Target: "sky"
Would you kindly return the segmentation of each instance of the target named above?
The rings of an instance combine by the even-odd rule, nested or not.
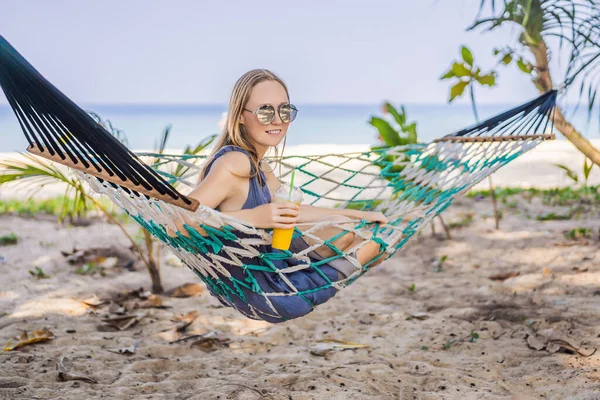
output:
[[[373,104],[386,100],[403,103],[443,103],[447,101],[450,83],[438,79],[460,55],[460,46],[464,44],[471,48],[477,63],[485,72],[498,62],[492,53],[494,47],[517,44],[518,30],[508,27],[488,34],[482,30],[466,32],[466,28],[474,21],[480,0],[299,0],[295,1],[191,0],[109,0],[97,1],[65,0],[0,0],[0,33],[51,82],[78,104],[226,104],[235,80],[246,71],[255,68],[267,68],[281,76],[289,87],[293,102],[300,104],[343,103]],[[476,93],[479,103],[519,104],[539,95],[529,78],[515,67],[498,66],[498,85],[495,89],[479,88]],[[551,68],[559,66],[558,57],[554,57]],[[8,103],[0,93],[0,106]]]

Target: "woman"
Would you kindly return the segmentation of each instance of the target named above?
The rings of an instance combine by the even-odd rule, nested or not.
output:
[[[224,214],[243,220],[258,228],[293,228],[295,224],[321,221],[325,219],[335,221],[338,225],[347,221],[359,219],[385,224],[387,219],[381,213],[339,209],[332,209],[291,203],[271,202],[272,194],[282,185],[263,158],[269,149],[277,147],[286,136],[290,123],[294,120],[297,110],[290,102],[288,90],[284,82],[269,70],[258,69],[247,72],[235,83],[230,100],[226,123],[221,135],[200,176],[199,184],[188,196],[196,199],[203,205],[217,210]],[[357,268],[345,259],[339,259],[317,267],[327,276],[327,280],[312,267],[296,271],[285,275],[297,290],[301,292],[323,287],[323,289],[297,296],[293,288],[282,279],[279,273],[264,271],[264,267],[252,271],[252,279],[256,279],[259,290],[249,290],[243,285],[225,288],[208,287],[224,304],[235,307],[250,317],[276,322],[301,316],[335,295],[336,289],[330,283],[346,277]],[[382,253],[380,246],[374,242],[367,242],[352,255],[362,266]],[[332,243],[343,252],[351,249],[364,240],[353,233],[349,232]],[[332,257],[335,253],[325,245],[308,254],[313,262]],[[290,249],[294,253],[305,249],[315,243],[308,239],[295,238]],[[280,271],[300,261],[290,258],[283,260],[273,259],[271,267]],[[327,227],[315,233],[325,241],[342,232],[339,228]],[[230,272],[234,278],[244,280],[243,270],[232,267]],[[264,265],[264,260],[244,259],[244,265]],[[291,296],[265,296],[264,293],[283,292]],[[267,245],[260,252],[271,253],[278,252]]]

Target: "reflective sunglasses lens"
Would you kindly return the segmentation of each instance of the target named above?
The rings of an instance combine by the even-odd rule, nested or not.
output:
[[[297,109],[294,105],[288,104],[280,106],[279,111],[280,117],[283,123],[289,123],[295,120],[297,113]]]
[[[270,105],[262,105],[256,112],[257,117],[259,121],[259,122],[266,125],[271,123],[274,119],[275,115],[275,109]]]

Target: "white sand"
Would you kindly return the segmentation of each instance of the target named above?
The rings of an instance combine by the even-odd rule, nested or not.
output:
[[[108,244],[126,244],[125,238],[115,227],[100,223],[84,228],[60,228],[51,221],[0,216],[0,236],[13,232],[21,239],[16,246],[0,247],[6,261],[0,264],[0,346],[22,330],[49,328],[57,338],[10,352],[0,351],[0,398],[47,399],[295,399],[457,399],[598,399],[600,388],[600,353],[587,358],[576,355],[529,349],[526,338],[534,330],[554,329],[587,351],[600,346],[600,262],[600,243],[597,238],[569,244],[562,232],[575,227],[590,227],[598,231],[600,220],[589,213],[571,221],[537,222],[533,217],[546,209],[537,202],[520,201],[518,209],[506,209],[501,231],[491,230],[489,201],[463,200],[447,210],[446,222],[456,221],[467,211],[476,213],[474,225],[453,231],[453,241],[432,238],[428,228],[401,253],[369,273],[304,318],[276,325],[249,320],[223,306],[205,292],[192,299],[163,298],[165,304],[173,308],[137,310],[148,314],[138,325],[120,332],[101,331],[101,319],[108,315],[108,306],[93,310],[80,303],[89,296],[149,287],[148,274],[141,268],[135,272],[107,270],[108,277],[76,275],[58,251]],[[185,335],[218,332],[230,345],[207,353],[184,342],[171,344],[175,316],[197,310],[200,314]],[[332,352],[320,357],[310,353],[317,340],[328,338],[359,343],[368,348]],[[163,265],[162,272],[166,289],[198,280],[189,269]],[[56,362],[65,355],[73,363],[70,372],[87,375],[99,381],[95,384],[80,381],[58,382]],[[37,280],[28,275],[36,260],[52,278]],[[111,350],[132,346],[140,339],[139,347],[134,355],[114,354]],[[501,281],[489,280],[490,275],[518,271],[518,276]],[[473,343],[466,340],[443,349],[450,340],[468,338],[473,331],[480,336]],[[431,264],[443,255],[449,256],[440,273]]]
[[[59,251],[109,244],[128,244],[116,227],[99,222],[87,227],[61,227],[49,220],[0,216],[0,236],[14,232],[19,238],[18,245],[0,247],[0,319],[0,347],[22,330],[51,329],[56,339],[10,352],[0,351],[0,398],[47,399],[283,399],[599,399],[600,387],[600,353],[589,357],[529,348],[526,337],[550,328],[587,351],[600,346],[600,252],[598,211],[588,212],[568,221],[537,222],[534,217],[545,211],[565,211],[519,199],[516,209],[502,205],[505,218],[499,231],[492,230],[490,202],[461,199],[445,213],[446,222],[457,221],[468,212],[475,212],[474,225],[453,231],[453,241],[430,237],[429,229],[408,244],[405,250],[350,286],[307,317],[277,325],[249,320],[219,303],[205,292],[193,299],[164,298],[164,303],[172,308],[142,310],[148,314],[138,325],[124,331],[106,332],[100,329],[102,318],[108,316],[108,305],[94,311],[80,302],[90,296],[150,287],[148,275],[141,267],[134,272],[107,270],[108,277],[76,275]],[[546,142],[495,174],[494,183],[501,186],[558,186],[570,183],[553,163],[563,163],[580,172],[583,158],[567,141]],[[175,337],[172,318],[191,311],[200,312],[186,334],[217,332],[230,341],[229,346],[207,353],[184,342],[168,344]],[[332,352],[320,357],[310,353],[317,340],[328,338],[365,344],[367,348]],[[162,265],[165,289],[199,280],[187,268]],[[56,362],[65,355],[74,363],[71,371],[92,377],[99,382],[57,381]],[[286,153],[330,153],[367,149],[368,146],[290,147]],[[568,242],[562,233],[581,226],[595,230],[594,239]],[[28,275],[36,263],[52,278],[37,280]],[[134,355],[116,354],[109,351],[134,345],[139,339],[141,344]],[[488,279],[492,275],[517,271],[520,275],[501,281]],[[469,338],[473,331],[480,337],[473,342],[465,340],[443,349],[451,340]],[[432,265],[444,255],[449,256],[439,273]],[[22,197],[22,193],[4,190],[2,197]],[[39,196],[51,196],[61,192],[45,189]],[[591,182],[598,183],[599,172],[595,171]],[[138,229],[133,225],[128,228],[133,235]]]

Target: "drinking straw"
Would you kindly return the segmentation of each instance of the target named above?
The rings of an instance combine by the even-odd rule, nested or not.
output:
[[[290,186],[289,195],[290,200],[292,196],[292,193],[294,185],[295,173],[295,168],[292,172]]]

